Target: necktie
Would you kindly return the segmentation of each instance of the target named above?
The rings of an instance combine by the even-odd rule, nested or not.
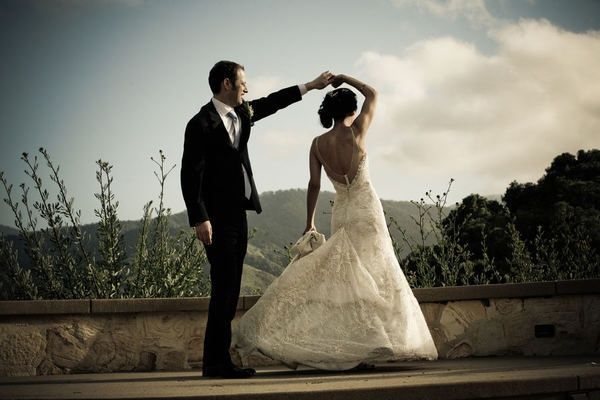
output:
[[[234,111],[231,111],[226,115],[231,119],[232,123],[232,128],[230,132],[229,131],[231,141],[234,147],[238,148],[239,143],[237,129],[236,130],[237,120],[237,116]]]
[[[232,121],[232,128],[230,134],[231,141],[233,145],[236,149],[239,148],[240,135],[236,128],[237,122],[237,116],[234,111],[230,111],[227,115]],[[246,199],[250,199],[251,194],[251,190],[250,181],[245,168],[242,163],[242,170],[244,178],[245,194]]]

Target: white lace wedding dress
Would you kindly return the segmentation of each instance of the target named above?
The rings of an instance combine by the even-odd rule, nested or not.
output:
[[[336,190],[331,226],[332,237],[314,251],[290,263],[281,275],[272,283],[254,306],[243,315],[233,332],[233,344],[246,366],[248,356],[256,351],[294,368],[301,365],[328,370],[343,370],[352,368],[363,362],[397,360],[437,359],[437,351],[422,312],[396,259],[380,201],[370,181],[366,154],[360,160],[354,179],[344,184],[330,178]]]

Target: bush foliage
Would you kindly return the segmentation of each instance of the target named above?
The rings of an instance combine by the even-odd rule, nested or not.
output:
[[[453,179],[444,194],[434,197],[427,191],[425,199],[411,202],[418,210],[419,218],[412,218],[421,231],[420,240],[410,239],[401,225],[391,218],[388,226],[401,232],[401,241],[394,241],[398,259],[412,287],[423,287],[596,278],[600,276],[600,150],[581,150],[576,157],[567,153],[557,156],[539,182],[525,184],[511,183],[503,197],[505,204],[473,194],[465,198],[450,211],[446,212],[446,203]],[[423,244],[430,235],[436,236],[436,244],[429,246]],[[404,246],[410,249],[408,256],[402,257]]]
[[[57,193],[55,201],[41,179],[38,157],[23,153],[21,158],[26,165],[26,172],[33,183],[32,189],[24,183],[20,185],[20,198],[16,200],[13,188],[0,171],[0,178],[6,193],[5,203],[12,209],[29,264],[22,266],[12,242],[0,235],[0,291],[2,299],[55,299],[206,296],[210,293],[210,283],[205,272],[206,255],[191,231],[185,229],[174,233],[169,230],[170,209],[165,207],[163,199],[165,181],[173,168],[165,169],[165,155],[160,151],[158,159],[151,158],[159,170],[154,172],[160,186],[157,204],[151,201],[144,206],[140,232],[133,254],[127,254],[124,242],[122,226],[117,213],[119,204],[112,190],[112,165],[99,159],[96,176],[100,191],[94,195],[100,203],[94,214],[99,218],[94,245],[80,224],[81,211],[74,209],[74,199],[69,197],[64,181],[59,178],[59,167],[54,164],[46,150],[39,149]],[[32,200],[32,190],[37,200]]]

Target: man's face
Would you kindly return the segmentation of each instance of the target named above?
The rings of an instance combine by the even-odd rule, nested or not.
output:
[[[230,100],[233,106],[237,106],[242,104],[243,100],[243,96],[248,92],[246,84],[245,75],[245,71],[238,67],[236,74],[236,81],[234,87],[233,85],[229,94]]]

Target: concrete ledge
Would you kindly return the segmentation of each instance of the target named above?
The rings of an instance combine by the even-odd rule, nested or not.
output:
[[[207,311],[209,306],[210,298],[138,298],[134,299],[91,299],[91,313],[95,314],[104,313],[128,313],[151,312],[191,311]],[[238,308],[244,303],[241,298]]]
[[[419,302],[440,302],[460,300],[467,300],[497,298],[513,298],[536,297],[544,297],[556,295],[555,282],[533,282],[531,283],[499,284],[460,286],[452,287],[418,288],[413,290],[415,296]],[[600,293],[600,287],[595,290]],[[574,286],[575,291],[578,288]]]
[[[25,315],[48,314],[86,314],[90,313],[90,299],[78,299],[76,300],[26,300],[4,301],[0,301],[0,315]]]
[[[579,280],[557,281],[555,282],[556,286],[556,293],[560,295],[569,294],[595,294],[600,292],[600,279],[589,279],[587,280]]]
[[[86,314],[118,313],[162,312],[185,311],[207,311],[210,298],[137,298],[135,299],[89,299],[67,300],[34,300],[0,301],[0,316],[21,315]],[[475,285],[467,286],[424,288],[417,288],[413,290],[418,301],[422,303],[441,303],[451,301],[502,298],[516,298],[549,297],[559,295],[600,294],[600,279],[506,284]],[[241,296],[237,306],[239,311],[248,310],[257,302],[260,296]]]

